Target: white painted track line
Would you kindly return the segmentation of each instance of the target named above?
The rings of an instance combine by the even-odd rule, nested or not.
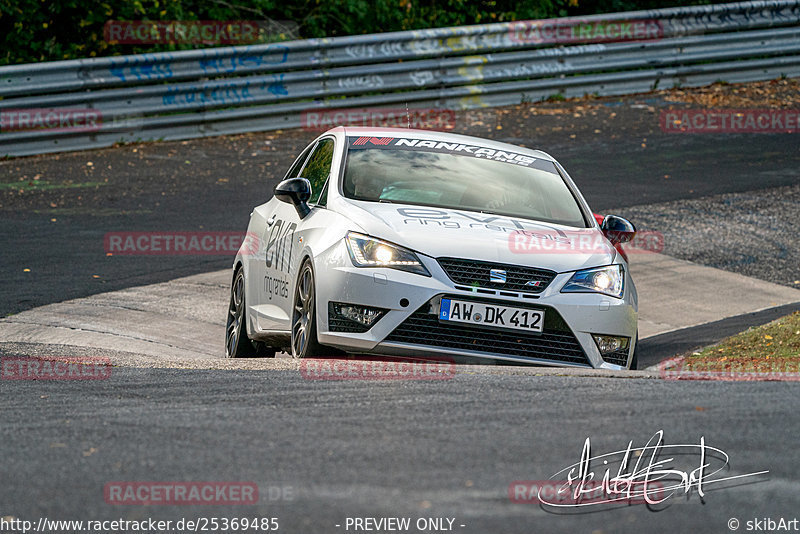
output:
[[[639,323],[640,339],[782,305],[800,302],[800,290],[713,268],[655,253],[634,253],[629,255],[631,272],[636,283],[639,296]]]

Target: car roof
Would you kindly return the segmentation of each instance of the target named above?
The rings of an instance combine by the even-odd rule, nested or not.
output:
[[[326,133],[343,133],[347,136],[359,136],[409,138],[446,142],[474,145],[498,150],[511,151],[519,153],[523,152],[534,155],[539,158],[555,161],[549,154],[540,150],[528,148],[483,138],[441,131],[384,127],[386,128],[340,126],[330,130]]]

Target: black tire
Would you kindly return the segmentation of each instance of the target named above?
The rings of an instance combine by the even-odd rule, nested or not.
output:
[[[636,337],[636,342],[634,351],[630,367],[630,370],[637,370],[638,368],[638,355],[639,351],[638,336],[638,331]]]
[[[293,306],[291,326],[291,353],[294,358],[309,358],[320,357],[322,350],[317,338],[316,317],[315,279],[313,267],[310,260],[306,259],[299,271],[293,299]]]
[[[239,268],[235,273],[232,285],[226,324],[226,338],[225,342],[227,358],[266,357],[274,357],[276,351],[259,342],[253,343],[247,336],[245,312],[246,308],[245,295],[245,286],[243,269]]]

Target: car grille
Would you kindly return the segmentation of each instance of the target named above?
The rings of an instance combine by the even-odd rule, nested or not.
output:
[[[603,360],[608,363],[615,365],[618,365],[623,367],[627,367],[628,357],[628,348],[620,350],[611,353],[603,354],[602,355]]]
[[[481,287],[499,290],[508,290],[533,293],[539,293],[545,289],[557,274],[553,271],[522,266],[474,260],[453,258],[438,258],[437,260],[444,271],[453,282],[472,287]],[[490,273],[492,269],[505,271],[506,277],[505,283],[490,282]],[[539,287],[528,285],[529,282],[539,282]]]
[[[363,333],[368,331],[369,327],[348,319],[342,318],[337,318],[329,317],[329,330],[333,332],[356,333]]]
[[[476,327],[465,324],[452,324],[440,322],[436,313],[430,313],[431,307],[430,302],[411,315],[388,336],[385,341],[459,350],[472,351],[497,355],[542,359],[588,366],[589,362],[581,346],[558,312],[548,307],[537,307],[545,310],[545,319],[544,330],[541,334],[505,331]],[[508,305],[508,301],[497,304]]]

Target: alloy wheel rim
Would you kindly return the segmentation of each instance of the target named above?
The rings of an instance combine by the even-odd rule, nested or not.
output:
[[[229,307],[226,334],[226,348],[228,357],[232,356],[237,345],[241,334],[243,294],[243,277],[240,272],[233,285]]]
[[[303,270],[300,276],[296,291],[293,314],[292,335],[292,340],[293,356],[298,357],[302,355],[307,347],[309,331],[313,320],[313,301],[314,297],[313,286],[313,276],[310,267],[306,265]]]

